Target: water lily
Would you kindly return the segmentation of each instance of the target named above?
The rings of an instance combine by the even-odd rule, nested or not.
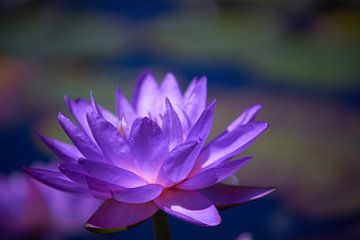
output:
[[[25,169],[28,174],[43,183],[57,189],[75,194],[94,197],[104,201],[85,225],[88,229],[99,232],[104,231],[109,232],[122,230],[146,220],[160,210],[168,214],[194,224],[204,226],[215,226],[221,223],[218,207],[227,207],[248,202],[266,195],[274,189],[270,187],[251,187],[228,185],[222,182],[243,167],[252,158],[244,157],[233,160],[234,157],[246,149],[269,125],[263,121],[256,121],[255,117],[260,109],[260,105],[253,105],[247,109],[217,137],[206,144],[213,122],[216,101],[206,104],[207,93],[205,77],[193,80],[183,95],[174,76],[169,72],[160,86],[151,74],[147,73],[138,79],[131,103],[118,88],[116,92],[116,115],[96,103],[92,94],[89,101],[81,99],[72,100],[66,97],[66,102],[76,122],[71,121],[64,113],[59,113],[58,118],[60,124],[73,144],[69,144],[50,138],[42,136],[42,140],[59,158],[58,171],[51,171],[38,168],[29,168]]]

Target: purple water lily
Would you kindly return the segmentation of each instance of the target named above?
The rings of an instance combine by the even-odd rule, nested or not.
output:
[[[131,103],[117,88],[116,95],[116,116],[96,103],[93,97],[88,101],[80,99],[72,100],[66,98],[66,102],[77,123],[75,123],[62,113],[58,115],[60,124],[73,143],[69,144],[46,137],[41,137],[44,142],[59,158],[59,172],[33,168],[26,169],[27,173],[44,184],[63,191],[90,196],[103,200],[103,203],[86,223],[86,227],[93,230],[106,229],[112,231],[120,230],[141,222],[155,214],[159,209],[171,215],[191,223],[203,226],[216,226],[222,221],[216,207],[224,207],[244,203],[262,197],[274,190],[270,187],[249,187],[228,185],[221,182],[236,172],[249,161],[250,157],[231,160],[248,147],[268,126],[266,122],[255,120],[255,116],[260,109],[260,105],[253,105],[242,114],[220,135],[207,144],[205,142],[211,130],[216,102],[214,101],[206,106],[207,89],[205,77],[193,80],[183,95],[173,74],[168,73],[160,86],[152,75],[147,73],[142,76],[137,83]]]

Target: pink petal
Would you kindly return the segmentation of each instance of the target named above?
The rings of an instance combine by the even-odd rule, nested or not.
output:
[[[269,194],[276,189],[272,187],[250,187],[242,186],[228,185],[220,183],[200,191],[214,204],[219,207],[225,207],[231,205],[241,204],[263,197]]]
[[[97,232],[115,232],[125,230],[129,227],[142,222],[151,217],[159,208],[152,202],[143,203],[139,204],[123,203],[113,200],[107,200],[99,207],[95,213],[87,222],[85,226],[89,230]]]
[[[201,194],[197,192],[193,191],[175,190],[169,190],[165,192],[158,198],[155,201],[159,208],[169,214],[186,221],[195,224],[203,226],[215,226],[221,223],[221,218],[215,206],[205,197]]]

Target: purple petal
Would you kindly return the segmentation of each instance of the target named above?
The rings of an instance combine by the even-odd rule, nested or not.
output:
[[[166,158],[168,154],[168,145],[164,135],[158,125],[153,121],[146,117],[144,118],[139,118],[134,121],[130,134],[129,139],[129,143],[132,154],[135,159],[135,163],[142,174],[141,175],[146,179],[151,182],[156,179],[159,170],[163,162]]]
[[[142,222],[151,217],[159,208],[152,202],[137,204],[123,203],[113,200],[107,200],[99,207],[95,213],[87,222],[85,226],[89,230],[97,232],[107,232],[107,233],[120,231],[125,230],[129,227]]]
[[[78,165],[77,163],[59,163],[58,166],[59,170],[67,177],[74,182],[78,184],[83,186],[87,186],[87,183],[84,172]]]
[[[163,189],[162,185],[156,184],[148,184],[143,186],[132,188],[125,188],[120,190],[114,191],[112,191],[112,195],[114,199],[121,202],[134,203],[142,203],[150,201],[156,198],[162,193]]]
[[[133,122],[137,116],[133,107],[127,99],[122,93],[119,87],[117,87],[116,90],[116,109],[118,118],[120,119],[124,118],[127,126],[131,126]]]
[[[92,134],[87,122],[86,115],[87,112],[91,112],[94,111],[91,102],[88,101],[83,99],[77,98],[74,100],[72,100],[66,96],[65,97],[65,102],[67,103],[70,113],[74,116],[76,120],[89,137],[92,138]]]
[[[182,107],[183,105],[183,99],[182,94],[177,81],[175,77],[172,73],[168,73],[165,77],[160,87],[160,89],[164,97],[169,99],[174,105],[176,107]]]
[[[216,100],[213,100],[211,104],[204,110],[200,117],[195,124],[191,129],[187,137],[187,141],[191,140],[195,140],[197,141],[200,139],[204,141],[206,140],[211,130],[212,125],[213,121],[215,108],[216,104]]]
[[[56,154],[61,160],[71,162],[76,161],[80,158],[83,157],[82,155],[77,149],[74,145],[68,144],[55,139],[49,138],[45,136],[43,136],[39,134],[40,139],[48,146],[50,150]]]
[[[184,104],[186,111],[187,114],[193,122],[193,123],[196,122],[199,117],[204,110],[206,106],[207,92],[207,81],[206,77],[202,77],[200,80],[193,83],[191,83],[184,96]]]
[[[95,178],[91,176],[85,175],[86,183],[87,183],[87,187],[90,189],[93,196],[100,199],[111,199],[112,197],[111,192],[119,190],[124,189],[124,187],[114,184],[110,182],[105,181],[101,179]]]
[[[155,202],[159,207],[161,209],[167,213],[176,217],[184,220],[191,223],[203,226],[215,226],[221,223],[221,218],[215,206],[205,197],[201,194],[197,192],[193,191],[173,190],[168,190],[155,200]]]
[[[250,187],[230,185],[220,183],[200,191],[214,204],[219,207],[225,207],[231,205],[240,204],[248,202],[265,196],[269,194],[276,189],[272,187]]]
[[[227,131],[229,132],[237,128],[238,126],[246,124],[254,120],[257,114],[261,109],[262,108],[261,105],[257,104],[255,104],[246,109],[240,116],[227,127]]]
[[[268,125],[267,123],[262,121],[256,122],[251,122],[245,125],[242,125],[232,131],[225,134],[207,145],[200,154],[200,156],[196,164],[196,169],[207,168],[217,166],[221,164],[225,161],[234,156],[245,150],[257,137],[267,129]]]
[[[97,143],[108,160],[113,163],[122,168],[130,169],[130,149],[127,143],[120,134],[119,130],[115,128],[112,124],[106,121],[99,115],[93,112],[87,114],[89,125],[93,133],[95,139]]]
[[[173,108],[169,100],[166,97],[166,111],[163,119],[162,128],[163,132],[169,143],[169,147],[170,151],[172,149],[183,142],[183,131],[181,123],[179,118],[177,114]]]
[[[158,98],[160,94],[159,92],[159,88],[158,84],[152,75],[147,75],[139,87],[138,94],[137,102],[135,103],[135,107],[136,111],[139,115],[140,116],[147,116],[149,112],[150,112],[155,115],[161,113],[160,108],[161,110],[161,104],[158,103]]]
[[[168,157],[163,164],[159,173],[158,179],[162,184],[167,185],[171,185],[179,182],[186,178],[190,172],[194,164],[195,156],[193,154],[195,148],[199,143],[194,141],[190,141],[176,147],[170,152]]]
[[[82,129],[78,128],[73,122],[61,113],[59,113],[58,118],[59,121],[64,130],[67,134],[74,144],[85,157],[99,161],[101,161],[104,159],[101,151],[95,144]]]
[[[134,108],[136,107],[138,100],[139,102],[140,92],[144,81],[150,74],[150,76],[152,75],[150,71],[148,70],[144,70],[139,76],[137,80],[136,81],[133,92],[132,106],[133,104]]]
[[[141,186],[146,184],[146,181],[134,173],[129,171],[110,164],[99,162],[82,159],[78,161],[78,163],[80,168],[86,173],[90,176],[119,186],[126,187],[136,187]]]
[[[246,157],[241,159],[232,161],[224,164],[220,166],[208,169],[201,172],[185,181],[177,186],[178,188],[186,190],[193,190],[205,188],[209,186],[213,185],[221,181],[222,181],[236,172],[246,164],[252,157]]]
[[[62,173],[54,171],[42,169],[28,168],[24,168],[24,171],[32,177],[38,181],[46,185],[51,187],[62,191],[80,194],[85,194],[89,192],[86,188],[79,186],[72,182],[64,179],[62,178],[64,177]]]

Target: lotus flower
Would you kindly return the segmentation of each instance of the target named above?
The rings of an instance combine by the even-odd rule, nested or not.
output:
[[[94,199],[81,198],[64,193],[48,187],[35,181],[22,173],[13,173],[11,176],[0,176],[0,210],[2,217],[0,220],[0,239],[11,239],[20,238],[25,236],[29,237],[38,237],[40,236],[48,238],[71,235],[79,233],[84,222],[92,215],[94,211],[100,204],[100,200]]]
[[[76,120],[76,124],[61,112],[58,116],[60,124],[74,145],[46,137],[41,137],[44,142],[59,158],[59,171],[51,171],[35,168],[26,169],[27,173],[44,184],[63,191],[100,198],[103,203],[86,223],[86,227],[95,231],[100,230],[117,231],[141,222],[152,216],[159,210],[188,222],[203,226],[216,226],[222,221],[217,208],[244,203],[262,197],[274,190],[269,187],[249,187],[228,185],[221,182],[238,171],[251,157],[231,160],[238,154],[246,149],[268,126],[266,122],[253,120],[260,109],[260,105],[253,105],[242,114],[220,135],[207,144],[205,142],[210,132],[214,116],[216,100],[206,106],[206,78],[194,79],[183,95],[173,74],[168,73],[160,86],[152,75],[147,73],[140,77],[136,85],[132,102],[128,101],[118,88],[116,92],[116,116],[96,103],[92,94],[90,101],[80,99],[72,100],[65,98],[70,111]]]

